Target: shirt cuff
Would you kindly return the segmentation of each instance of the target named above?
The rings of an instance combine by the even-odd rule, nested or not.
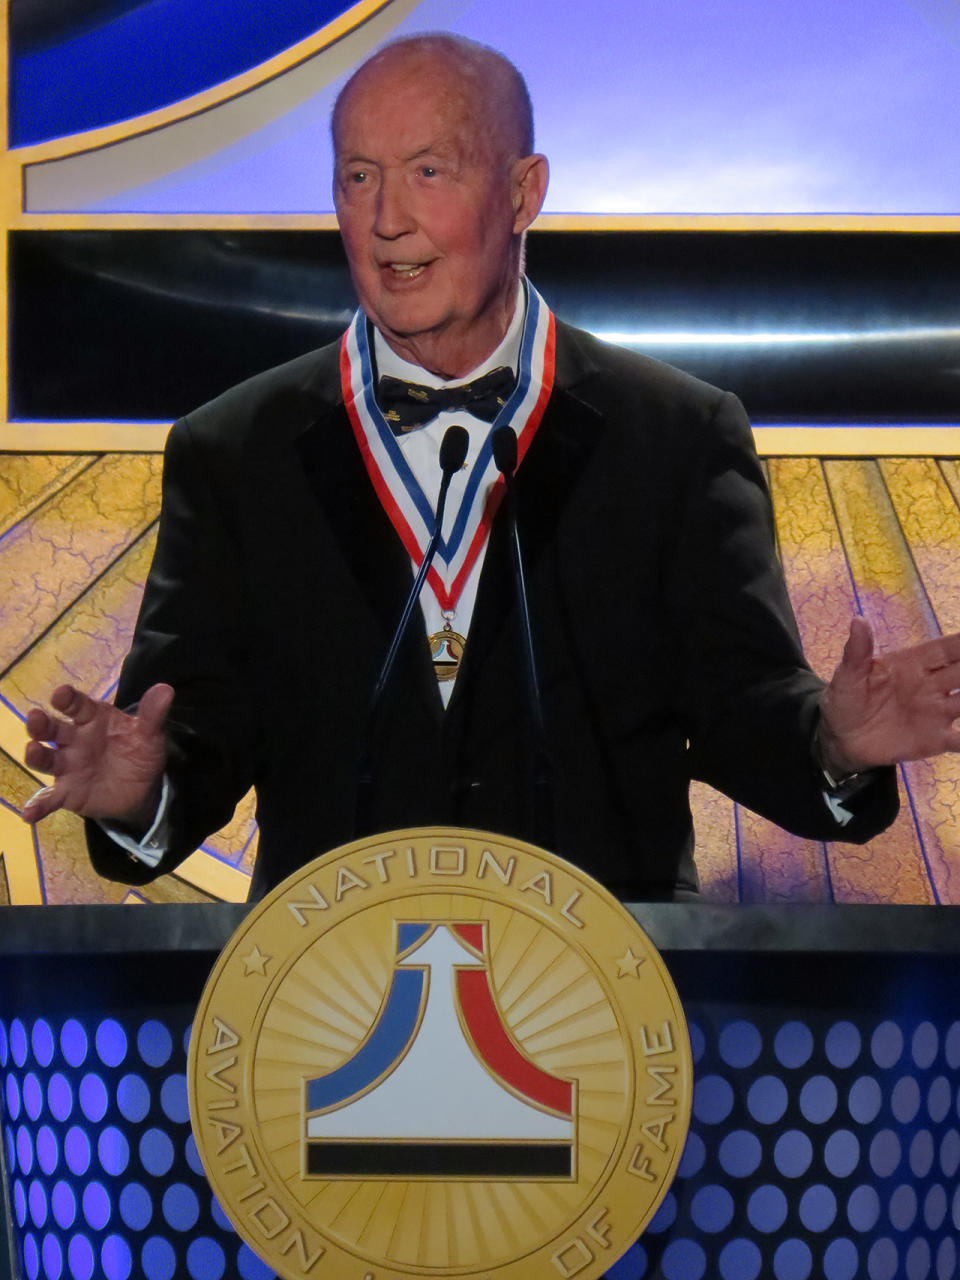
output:
[[[827,784],[822,792],[824,802],[837,823],[842,827],[847,825],[855,816],[852,810],[847,807],[847,802],[852,800],[874,780],[877,771],[869,769],[849,776],[837,783],[826,770],[822,769],[824,780]]]
[[[826,806],[839,826],[844,827],[852,821],[855,815],[853,811],[847,807],[847,802],[852,800],[874,780],[877,771],[868,769],[841,777],[835,777],[827,767],[821,736],[821,723],[818,722],[813,741],[813,756],[823,781],[822,797]]]
[[[116,825],[103,821],[98,823],[102,830],[134,860],[155,869],[167,850],[169,833],[168,828],[168,814],[171,788],[166,773],[163,777],[161,794],[154,821],[144,836],[138,840]]]

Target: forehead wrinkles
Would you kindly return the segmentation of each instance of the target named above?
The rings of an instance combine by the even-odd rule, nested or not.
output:
[[[342,100],[335,120],[334,141],[337,160],[354,147],[349,134],[368,136],[371,128],[380,129],[413,157],[424,150],[455,150],[466,163],[492,166],[505,156],[504,136],[506,132],[505,116],[495,97],[486,90],[473,68],[467,69],[434,57],[413,59],[409,56],[380,68],[376,58],[363,69]],[[404,109],[403,98],[416,104],[412,118],[423,120],[423,136],[411,140],[408,130],[411,113]]]

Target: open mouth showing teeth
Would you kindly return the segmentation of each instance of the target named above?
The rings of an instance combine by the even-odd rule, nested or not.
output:
[[[425,270],[426,264],[394,263],[390,263],[389,266],[392,273],[396,276],[406,279],[412,279],[419,275]]]

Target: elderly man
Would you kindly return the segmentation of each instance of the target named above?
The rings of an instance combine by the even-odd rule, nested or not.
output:
[[[841,665],[827,687],[805,667],[774,549],[770,504],[737,400],[666,366],[600,343],[556,320],[522,273],[523,237],[544,201],[548,161],[533,151],[531,112],[523,78],[498,53],[443,34],[388,45],[355,72],[334,109],[335,203],[360,308],[342,342],[248,381],[177,423],[170,434],[157,553],[114,709],[65,686],[52,695],[56,715],[31,711],[27,762],[55,778],[23,810],[28,822],[64,806],[98,821],[90,833],[93,862],[104,875],[139,882],[169,870],[226,819],[251,783],[257,788],[261,843],[252,892],[260,894],[313,856],[354,836],[355,777],[370,693],[432,524],[440,437],[452,421],[466,425],[470,441],[465,467],[453,479],[441,555],[377,719],[372,745],[371,827],[381,830],[443,821],[531,837],[535,736],[525,691],[508,546],[490,432],[508,422],[519,435],[518,505],[538,646],[547,736],[556,774],[556,848],[626,898],[667,898],[696,890],[688,780],[698,776],[782,825],[810,837],[867,840],[896,814],[895,760],[960,748],[960,637],[874,659],[868,627],[856,619]]]

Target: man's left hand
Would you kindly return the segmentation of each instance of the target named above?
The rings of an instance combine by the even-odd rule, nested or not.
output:
[[[861,617],[853,618],[842,659],[821,698],[821,745],[827,770],[837,778],[873,767],[934,756],[960,747],[960,634],[953,634],[877,657],[870,625]]]

